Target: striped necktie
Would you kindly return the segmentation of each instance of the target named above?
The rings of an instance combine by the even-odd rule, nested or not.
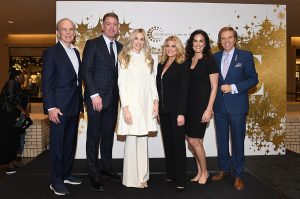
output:
[[[224,80],[226,76],[228,71],[230,63],[229,65],[229,56],[230,54],[229,53],[225,53],[225,57],[223,62],[222,75]]]

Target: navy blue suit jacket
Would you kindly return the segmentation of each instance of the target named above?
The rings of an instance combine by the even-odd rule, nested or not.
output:
[[[42,85],[44,108],[47,113],[47,109],[55,107],[60,109],[64,116],[73,116],[78,115],[80,111],[83,112],[82,82],[81,67],[80,55],[77,49],[74,49],[76,53],[79,63],[78,78],[74,68],[71,61],[62,45],[59,41],[57,44],[49,48],[45,51],[43,55],[42,78]],[[79,85],[76,84],[78,79]]]
[[[217,112],[238,113],[247,113],[249,108],[248,95],[248,91],[251,87],[255,86],[258,82],[258,76],[256,72],[255,67],[253,56],[251,52],[235,48],[234,52],[229,68],[228,72],[224,80],[223,77],[220,73],[218,83],[218,89],[216,98],[214,104],[214,112],[219,113]],[[229,93],[223,94],[219,87],[224,84],[235,84],[238,91],[237,95]],[[219,69],[221,72],[221,63],[223,51],[219,51],[213,55]]]
[[[112,92],[114,88],[117,88],[118,69],[117,65],[114,65],[114,61],[111,57],[103,36],[101,36],[91,40],[87,40],[84,50],[82,63],[83,61],[83,78],[85,86],[85,93],[84,95],[85,101],[91,101],[90,96],[99,93],[100,97],[102,98],[103,108],[107,108],[112,98]],[[117,52],[120,52],[122,45],[116,41],[117,48]]]

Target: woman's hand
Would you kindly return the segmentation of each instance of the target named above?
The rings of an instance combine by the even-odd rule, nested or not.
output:
[[[158,117],[158,109],[159,105],[157,100],[154,101],[154,102],[152,115],[153,119]]]
[[[125,122],[127,125],[132,125],[132,117],[130,112],[128,108],[129,107],[124,107],[123,110],[123,114]]]
[[[185,119],[184,115],[178,115],[177,118],[177,125],[179,126],[183,126],[185,123]]]
[[[209,122],[212,117],[212,110],[209,110],[207,108],[203,114],[201,121],[203,123]]]

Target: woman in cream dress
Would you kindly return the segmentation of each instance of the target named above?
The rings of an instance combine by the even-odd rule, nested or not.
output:
[[[158,97],[155,80],[155,75],[153,71],[153,59],[151,56],[149,44],[146,38],[146,32],[142,29],[136,29],[131,33],[127,42],[120,53],[119,58],[120,62],[118,84],[121,103],[121,108],[117,131],[117,135],[126,135],[126,136],[123,171],[123,186],[141,188],[147,187],[147,182],[149,178],[148,142],[148,132],[157,131]]]

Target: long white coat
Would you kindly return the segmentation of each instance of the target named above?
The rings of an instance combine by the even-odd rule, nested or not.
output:
[[[123,110],[120,111],[118,126],[117,130],[117,134],[122,135],[146,135],[152,131],[157,131],[158,126],[156,118],[153,118],[153,110],[154,100],[158,100],[158,96],[155,79],[155,74],[151,71],[146,62],[144,54],[142,52],[138,54],[131,51],[131,58],[127,68],[119,64],[119,73],[118,82],[120,99],[121,103],[121,107],[126,107],[127,105],[132,117],[132,125],[127,125],[124,119]]]

